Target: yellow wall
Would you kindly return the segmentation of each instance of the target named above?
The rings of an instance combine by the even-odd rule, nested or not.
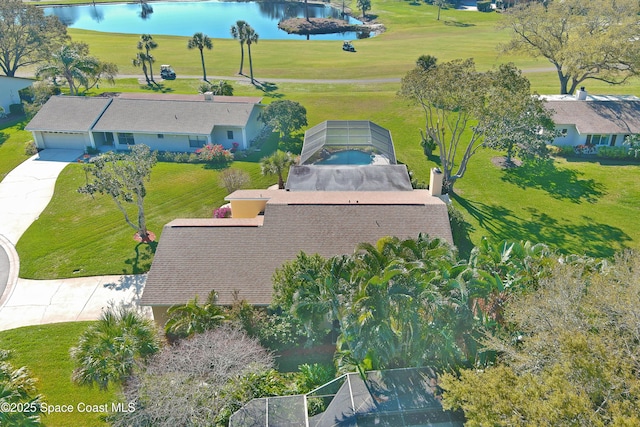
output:
[[[232,218],[254,218],[262,211],[264,211],[267,201],[268,200],[231,200]]]

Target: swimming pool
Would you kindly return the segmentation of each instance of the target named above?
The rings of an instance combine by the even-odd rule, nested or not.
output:
[[[320,165],[368,165],[372,163],[372,154],[357,150],[344,150],[332,153],[329,157],[316,162],[313,164]]]

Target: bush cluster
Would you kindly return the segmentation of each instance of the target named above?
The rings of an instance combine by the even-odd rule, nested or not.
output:
[[[221,145],[217,144],[217,145],[208,144],[199,149],[195,153],[177,152],[158,152],[158,160],[162,162],[185,163],[206,163],[219,165],[228,163],[234,160],[234,156],[231,151],[226,149]]]

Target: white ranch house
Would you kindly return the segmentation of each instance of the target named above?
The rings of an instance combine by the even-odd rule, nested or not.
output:
[[[9,77],[5,76],[0,76],[0,105],[6,114],[9,114],[10,110],[10,105],[15,104],[21,104],[21,100],[19,95],[19,91],[32,85],[33,80],[24,78]]]
[[[192,152],[207,144],[218,144],[231,149],[236,142],[239,149],[247,149],[264,125],[258,119],[263,106],[259,97],[230,97],[206,95],[169,95],[124,93],[114,97],[95,97],[55,96],[48,101],[24,129],[32,132],[38,149],[57,148],[85,150],[89,147],[100,150],[123,150],[134,144],[145,144],[155,151]]]
[[[554,145],[567,146],[587,145],[602,146],[621,146],[624,142],[627,135],[640,134],[640,98],[633,96],[590,95],[582,88],[574,95],[546,95],[542,97],[546,102],[546,106],[553,111],[553,120],[560,135],[554,141]]]

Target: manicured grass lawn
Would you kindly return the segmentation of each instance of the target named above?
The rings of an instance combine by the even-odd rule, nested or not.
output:
[[[67,323],[26,327],[0,332],[0,349],[11,350],[10,363],[16,368],[26,365],[34,377],[38,379],[37,386],[38,392],[44,395],[44,401],[50,405],[73,405],[74,411],[70,413],[52,413],[43,418],[44,426],[57,427],[68,426],[99,427],[109,425],[100,420],[101,413],[80,413],[78,407],[79,403],[90,405],[110,405],[119,402],[119,391],[111,387],[108,391],[101,391],[96,387],[92,388],[75,385],[71,380],[73,365],[69,355],[69,349],[77,343],[78,338],[90,323],[86,322]]]
[[[0,127],[0,182],[13,169],[25,160],[31,157],[25,153],[25,148],[28,141],[32,140],[31,133],[23,131],[24,121],[21,119],[3,123]]]
[[[132,239],[135,231],[125,223],[122,215],[112,200],[105,196],[90,197],[77,192],[77,188],[84,184],[85,176],[82,165],[73,164],[65,168],[57,181],[54,197],[43,213],[21,238],[17,246],[20,257],[20,277],[40,279],[115,274],[133,274],[148,271],[156,244],[138,244]],[[151,181],[148,186],[148,195],[145,200],[148,228],[160,238],[163,225],[176,218],[183,217],[211,217],[213,209],[223,204],[227,192],[219,183],[219,170],[208,168],[201,164],[158,163],[153,170]],[[232,166],[246,171],[251,177],[250,187],[264,188],[276,182],[277,178],[262,176],[256,159],[249,159],[255,161],[235,161]],[[264,152],[256,154],[255,158],[265,153],[270,148],[266,145]]]

